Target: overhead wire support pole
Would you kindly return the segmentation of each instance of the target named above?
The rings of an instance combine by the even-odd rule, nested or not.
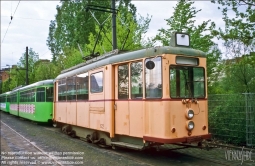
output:
[[[26,47],[26,85],[30,84],[29,83],[28,74],[28,47]]]
[[[114,12],[115,10],[115,0],[112,0],[112,4],[111,8],[113,9],[112,16],[112,38],[113,46],[113,50],[117,49],[117,42],[116,27],[116,12]]]
[[[105,12],[112,13],[112,48],[113,50],[117,49],[117,37],[116,32],[117,34],[116,29],[116,15],[118,11],[115,7],[115,0],[112,0],[111,7],[111,8],[99,6],[93,5],[87,5],[86,8],[87,13],[90,10],[95,10]],[[98,24],[101,25],[103,24],[99,24],[100,23],[96,20]],[[95,19],[94,14],[92,14],[92,15]],[[108,19],[109,18],[107,18],[104,22]]]

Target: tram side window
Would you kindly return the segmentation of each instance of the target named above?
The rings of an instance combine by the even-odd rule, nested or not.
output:
[[[0,101],[1,103],[5,102],[5,97],[3,96],[4,97],[0,97]]]
[[[131,98],[134,99],[141,99],[143,96],[143,83],[142,72],[143,70],[142,66],[142,62],[134,62],[136,63],[131,63]]]
[[[26,101],[26,97],[25,92],[20,92],[20,102],[25,102]]]
[[[39,88],[37,88],[36,93],[36,102],[45,102],[45,88],[43,87]]]
[[[35,89],[31,89],[33,90],[28,90],[20,93],[20,101],[23,102],[35,102]]]
[[[98,93],[103,92],[103,72],[100,72],[92,74],[90,76],[90,89],[91,93]]]
[[[76,77],[74,76],[72,77],[68,77],[66,81],[67,86],[67,90],[66,94],[68,102],[69,101],[76,100],[76,80],[75,82]]]
[[[128,90],[129,84],[129,73],[128,64],[126,64],[118,66],[118,99],[128,99],[129,97],[129,88]]]
[[[29,92],[29,100],[27,101],[31,102],[35,102],[36,93],[35,89],[31,89],[33,90],[29,90],[28,94]]]
[[[52,102],[53,100],[53,87],[46,87],[46,102]]]
[[[11,95],[10,96],[10,102],[15,103],[13,102],[17,102],[17,94],[16,93]]]
[[[66,101],[66,79],[61,79],[60,81],[59,79],[58,86],[58,101]]]
[[[77,100],[88,100],[88,83],[89,85],[88,78],[88,73],[86,73],[88,72],[77,75],[76,80],[76,86]]]
[[[147,59],[145,60],[145,64],[149,61],[153,61],[155,63],[155,67],[153,69],[149,69],[145,68],[145,83],[146,87],[145,91],[146,95],[146,98],[161,98],[162,96],[162,68],[161,57],[156,57],[158,58],[153,58]]]
[[[7,102],[10,102],[10,96],[7,97]]]

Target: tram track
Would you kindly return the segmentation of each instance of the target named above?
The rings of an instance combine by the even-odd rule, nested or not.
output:
[[[59,161],[54,158],[56,156],[53,156],[48,154],[34,143],[35,142],[32,142],[28,139],[26,138],[11,127],[5,123],[1,120],[1,125],[3,125],[7,127],[14,133],[20,137],[36,149],[44,155],[46,155],[48,158],[49,159],[53,160],[56,164],[57,162],[57,165],[61,166],[65,166],[59,162],[61,161]],[[3,128],[3,126],[0,127]]]

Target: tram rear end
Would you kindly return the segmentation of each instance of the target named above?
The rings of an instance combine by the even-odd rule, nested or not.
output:
[[[183,143],[200,142],[205,139],[209,139],[211,135],[208,131],[208,111],[207,94],[206,59],[205,55],[195,51],[189,48],[189,36],[186,34],[175,33],[172,38],[171,44],[175,50],[176,54],[163,54],[161,58],[162,62],[162,98],[160,101],[148,102],[145,103],[146,110],[145,121],[145,133],[143,138],[146,142],[168,144],[173,143]],[[148,66],[154,66],[148,63],[145,73],[153,72],[154,68],[152,69]]]

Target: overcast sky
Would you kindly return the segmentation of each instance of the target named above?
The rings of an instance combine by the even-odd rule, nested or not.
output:
[[[34,51],[39,54],[39,59],[47,59],[51,60],[52,55],[47,46],[46,41],[48,36],[50,20],[54,20],[56,13],[56,6],[61,3],[58,1],[1,1],[1,68],[5,68],[7,64],[10,65],[16,65],[22,55],[25,51],[26,47],[33,48]],[[137,8],[137,13],[145,17],[147,14],[152,15],[152,19],[150,25],[149,30],[145,36],[151,37],[155,36],[158,29],[167,27],[165,19],[166,19],[172,16],[174,10],[173,9],[177,2],[175,1],[148,1],[131,1]],[[197,24],[210,19],[216,23],[217,27],[221,27],[224,25],[222,19],[221,11],[217,9],[217,5],[210,3],[210,1],[196,1],[194,6],[198,9],[202,9],[202,11],[197,14]],[[13,18],[11,22],[11,14]]]

